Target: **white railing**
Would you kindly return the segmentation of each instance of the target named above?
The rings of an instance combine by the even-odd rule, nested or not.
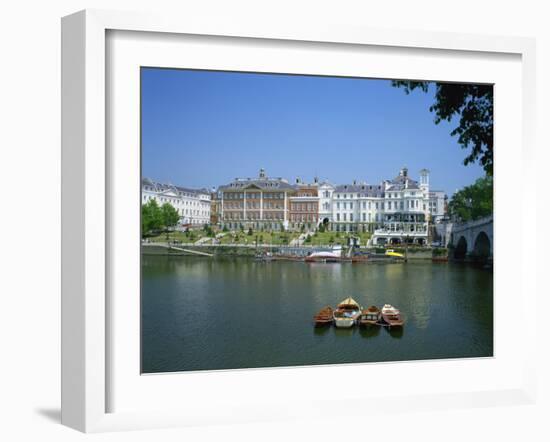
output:
[[[374,231],[374,235],[386,235],[390,236],[394,235],[405,236],[425,236],[427,235],[427,231],[411,231],[397,230],[381,229],[377,229]]]

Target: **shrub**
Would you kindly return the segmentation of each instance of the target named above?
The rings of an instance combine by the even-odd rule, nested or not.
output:
[[[434,248],[432,251],[433,256],[442,256],[447,254],[448,250],[445,248]]]

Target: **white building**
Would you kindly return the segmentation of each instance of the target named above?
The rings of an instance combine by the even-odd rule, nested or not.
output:
[[[371,185],[364,182],[358,184],[356,181],[351,184],[345,184],[336,186],[333,193],[332,206],[332,217],[331,230],[340,231],[363,231],[372,230],[372,226],[383,221],[382,215],[384,211],[383,207],[384,195],[383,185]]]
[[[142,181],[142,204],[146,204],[150,199],[155,199],[160,207],[165,203],[169,203],[177,210],[180,215],[180,225],[185,226],[199,226],[210,223],[211,205],[211,197],[210,192],[206,189],[193,189],[167,184],[157,183],[145,177]]]
[[[442,221],[445,216],[446,212],[447,197],[443,191],[438,191],[434,190],[429,192],[429,202],[428,209],[429,207],[430,218],[434,223],[438,223]]]
[[[331,201],[324,201],[321,205],[320,210],[331,207],[330,229],[334,231],[352,232],[369,231],[373,233],[372,244],[401,244],[406,241],[410,243],[425,244],[428,240],[428,221],[436,222],[443,218],[445,213],[445,194],[441,191],[429,191],[429,171],[425,169],[420,171],[420,181],[413,180],[408,174],[408,170],[404,167],[400,171],[398,176],[391,180],[386,180],[379,184],[375,185],[355,181],[351,184],[345,184],[334,187]]]
[[[319,218],[318,223],[330,224],[333,220],[333,212],[332,205],[333,195],[335,188],[333,185],[326,181],[319,184],[318,190],[319,202]]]

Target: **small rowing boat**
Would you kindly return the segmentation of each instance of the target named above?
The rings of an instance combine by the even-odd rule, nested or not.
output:
[[[317,327],[324,326],[332,324],[333,320],[333,310],[330,306],[326,306],[317,313],[314,317],[315,326]]]
[[[381,317],[381,312],[379,308],[375,306],[370,306],[369,308],[362,311],[359,320],[359,325],[363,326],[378,325]]]
[[[402,326],[404,323],[399,310],[393,306],[389,304],[385,304],[381,311],[382,320],[390,326]]]
[[[357,321],[361,313],[361,308],[359,304],[352,298],[348,297],[341,302],[337,307],[333,314],[334,322],[336,327],[341,328],[349,328],[353,326]]]

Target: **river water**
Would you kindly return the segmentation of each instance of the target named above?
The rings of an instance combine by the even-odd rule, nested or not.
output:
[[[419,262],[389,264],[276,262],[264,263],[241,258],[216,259],[175,256],[144,256],[142,262],[142,369],[144,373],[367,362],[493,356],[493,281],[491,272],[463,264]],[[406,321],[402,329],[373,328],[363,329],[356,326],[352,329],[314,328],[312,316],[325,305],[335,306],[341,300],[350,295],[364,307],[389,303],[400,308]]]

